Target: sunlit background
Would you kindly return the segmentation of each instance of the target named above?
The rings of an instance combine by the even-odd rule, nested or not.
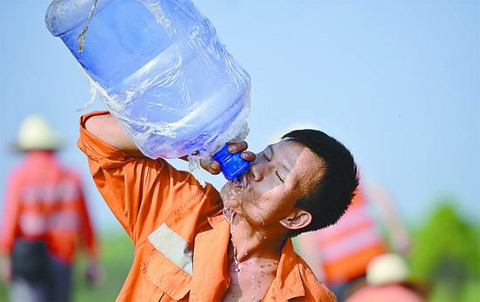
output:
[[[455,268],[462,277],[462,283],[452,285],[459,294],[455,299],[479,299],[479,292],[472,289],[479,286],[479,270],[480,164],[480,2],[475,0],[329,1],[307,0],[272,1],[222,0],[198,0],[194,3],[214,24],[221,40],[239,63],[250,73],[252,80],[251,113],[248,120],[251,131],[247,139],[253,151],[259,151],[288,129],[301,125],[316,126],[340,140],[352,151],[361,169],[363,183],[380,183],[393,196],[400,215],[408,226],[416,243],[411,262],[417,273],[427,275],[438,269],[447,275],[438,264],[446,258],[453,259]],[[99,102],[81,112],[75,111],[90,99],[88,83],[81,68],[60,39],[52,37],[45,26],[44,15],[50,0],[0,0],[0,153],[0,185],[5,188],[8,173],[21,158],[10,149],[23,118],[33,113],[44,115],[65,140],[67,148],[61,154],[62,159],[82,174],[96,228],[104,241],[103,248],[109,289],[98,289],[99,296],[93,296],[79,285],[76,300],[103,299],[111,301],[121,285],[131,256],[116,253],[111,249],[132,251],[119,226],[93,185],[85,158],[75,145],[78,135],[78,119],[81,113],[104,108]],[[446,286],[437,289],[437,302],[450,296]],[[219,188],[225,181],[220,177],[204,176]],[[451,241],[433,244],[447,234]],[[451,286],[450,280],[439,280]],[[3,288],[0,292],[2,299],[5,293]]]

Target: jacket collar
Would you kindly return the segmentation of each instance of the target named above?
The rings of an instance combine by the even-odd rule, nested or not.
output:
[[[291,239],[288,239],[283,247],[281,256],[277,270],[276,276],[271,286],[267,292],[267,295],[275,286],[282,294],[282,298],[286,300],[292,299],[296,297],[300,297],[305,296],[305,290],[299,268],[299,263],[298,258],[299,256],[295,253]]]

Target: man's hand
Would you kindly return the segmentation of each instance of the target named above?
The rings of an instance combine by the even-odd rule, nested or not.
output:
[[[241,157],[245,160],[251,162],[255,160],[256,156],[253,152],[245,151],[248,147],[247,142],[243,141],[233,143],[235,142],[228,143],[228,149],[229,153],[233,154],[241,152]],[[216,161],[215,161],[210,157],[200,160],[201,167],[210,173],[216,175],[221,172],[220,168],[220,164]],[[189,160],[186,156],[181,158],[185,160]]]
[[[92,288],[93,287],[97,286],[101,283],[103,282],[104,274],[102,267],[94,260],[89,259],[87,264],[87,268],[85,274],[85,281],[88,287]]]
[[[248,147],[248,142],[242,141],[240,142],[232,143],[228,143],[228,152],[232,154],[241,152],[241,158],[252,163],[255,160],[256,156],[253,152],[245,151]],[[206,170],[215,176],[221,172],[219,163],[211,158],[207,158],[200,161],[202,168]]]

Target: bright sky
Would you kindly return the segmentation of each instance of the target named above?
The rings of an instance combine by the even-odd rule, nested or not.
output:
[[[214,24],[222,41],[240,64],[250,73],[252,80],[252,110],[248,121],[251,129],[248,140],[253,151],[259,151],[287,128],[296,125],[315,125],[338,139],[351,149],[359,164],[365,181],[382,183],[396,199],[400,213],[408,222],[416,222],[429,212],[438,196],[449,194],[455,196],[460,209],[472,219],[480,217],[480,2],[473,0],[332,1],[306,0],[275,1],[231,0],[196,0],[196,5]],[[9,151],[10,143],[14,140],[21,121],[27,115],[37,113],[46,116],[69,145],[61,157],[84,175],[90,205],[98,226],[103,230],[120,228],[92,185],[84,155],[76,148],[79,112],[74,111],[89,99],[88,84],[80,66],[59,39],[52,37],[44,25],[44,14],[50,0],[0,0],[0,155],[0,186],[4,187],[8,172],[20,158]],[[224,181],[217,176],[213,182],[219,187]],[[90,110],[103,108],[103,104],[95,104]]]

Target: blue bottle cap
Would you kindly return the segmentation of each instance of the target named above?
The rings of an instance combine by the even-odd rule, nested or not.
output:
[[[226,143],[221,149],[211,157],[220,164],[221,171],[227,180],[232,181],[242,174],[248,171],[250,167],[250,162],[246,161],[241,158],[241,153],[232,154],[228,152],[228,146]]]

